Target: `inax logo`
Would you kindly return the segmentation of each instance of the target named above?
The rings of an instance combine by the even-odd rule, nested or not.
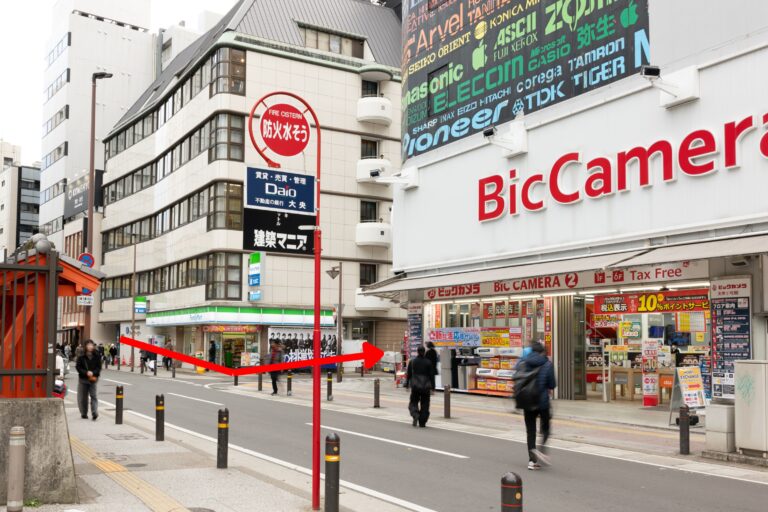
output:
[[[276,184],[268,183],[265,186],[265,194],[275,196],[295,198],[297,197],[297,191],[286,186],[282,187],[278,187]]]

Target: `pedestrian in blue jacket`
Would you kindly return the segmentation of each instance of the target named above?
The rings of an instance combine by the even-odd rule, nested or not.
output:
[[[536,372],[534,391],[536,396],[524,404],[523,408],[527,437],[527,444],[529,455],[528,470],[537,470],[541,468],[540,463],[550,464],[550,460],[546,453],[546,443],[550,434],[551,409],[550,404],[550,392],[556,388],[556,381],[553,365],[546,355],[546,348],[541,342],[534,342],[531,346],[531,351],[518,362],[516,369],[520,372]],[[540,418],[542,439],[538,449],[536,445],[536,437],[537,417]]]

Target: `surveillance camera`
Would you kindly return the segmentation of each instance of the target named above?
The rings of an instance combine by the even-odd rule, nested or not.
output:
[[[646,65],[641,66],[640,75],[645,78],[649,80],[654,80],[660,78],[661,72],[659,66]]]
[[[487,138],[493,137],[496,133],[496,131],[497,131],[495,126],[493,126],[488,128],[483,131],[483,136]]]
[[[381,169],[375,169],[370,171],[370,177],[372,178],[376,178],[381,176],[381,173],[382,175]]]

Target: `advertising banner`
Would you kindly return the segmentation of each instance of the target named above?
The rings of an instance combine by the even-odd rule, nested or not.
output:
[[[315,216],[288,214],[268,210],[245,208],[243,214],[243,249],[251,251],[258,251],[294,254],[314,254],[314,237],[312,231],[298,229],[303,225],[315,225]]]
[[[64,218],[66,219],[86,210],[88,207],[89,176],[87,173],[83,176],[66,184],[66,194],[64,204]]]
[[[313,358],[313,330],[309,328],[294,328],[270,327],[268,330],[268,340],[270,344],[274,341],[281,343],[284,353],[284,362],[305,361]],[[321,329],[321,358],[335,356],[337,352],[337,337],[335,329],[329,328]],[[269,348],[266,355],[268,358]]]
[[[738,360],[752,359],[751,334],[751,277],[715,279],[711,284],[712,304],[712,356],[712,398],[723,399],[735,399],[734,363]]]
[[[619,315],[605,314],[595,314],[592,316],[593,320],[593,328],[611,328],[616,329],[619,325]]]
[[[510,347],[510,332],[509,328],[505,328],[483,327],[480,332],[480,342],[482,347]]]
[[[244,208],[256,208],[309,215],[314,215],[315,209],[315,176],[288,172],[277,169],[268,169],[247,167],[246,173],[245,196]]]
[[[423,303],[409,303],[407,316],[409,348],[411,356],[415,356],[417,352],[418,347],[423,344]]]
[[[653,407],[657,406],[659,401],[658,394],[658,363],[659,349],[662,343],[660,339],[647,338],[642,341],[642,377],[643,407]]]
[[[261,253],[257,252],[249,255],[249,263],[248,282],[249,286],[261,286]]]
[[[585,93],[638,72],[640,67],[649,62],[648,0],[605,1],[533,0],[524,1],[432,0],[410,0],[403,3],[403,86],[402,90],[403,126],[403,160],[512,120],[517,114],[528,114]]]
[[[480,328],[468,327],[470,328],[441,328],[429,329],[427,334],[428,340],[434,343],[436,347],[450,348],[467,347],[476,347],[481,346],[481,332]]]
[[[701,311],[710,310],[709,289],[700,289],[621,294],[601,295],[595,296],[595,312],[602,314],[609,314],[618,313],[623,314],[646,313],[667,313]]]
[[[703,383],[701,373],[699,367],[681,367],[676,369],[683,404],[687,405],[691,408],[701,408],[706,406]]]
[[[136,314],[146,314],[148,310],[148,302],[147,297],[143,296],[137,296],[134,300],[134,306]]]

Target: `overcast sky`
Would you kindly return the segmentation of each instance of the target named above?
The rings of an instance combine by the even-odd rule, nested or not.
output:
[[[44,64],[43,60],[50,48],[46,48],[51,24],[51,13],[55,0],[0,0],[0,139],[22,146],[22,163],[31,163],[41,159],[42,92],[44,88],[43,78]],[[198,13],[206,9],[223,15],[237,0],[153,0],[151,27],[152,31],[186,20],[189,28],[197,27]]]

